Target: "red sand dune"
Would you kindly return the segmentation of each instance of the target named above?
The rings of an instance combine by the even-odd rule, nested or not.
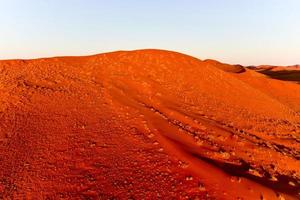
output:
[[[203,61],[180,53],[158,50],[140,50],[127,52],[123,51],[84,57],[63,57],[29,60],[16,60],[0,61],[0,121],[0,198],[7,199],[229,199],[299,199],[300,167],[300,88],[299,84],[272,79],[256,72],[237,65],[233,66],[213,61]]]
[[[282,70],[287,71],[296,70],[300,70],[300,65],[283,66],[278,66],[266,65],[262,65],[258,66],[253,66],[249,67],[251,68],[258,71],[268,70],[271,71],[284,71]]]
[[[245,68],[243,66],[239,65],[233,65],[222,63],[218,61],[209,59],[205,60],[204,59],[204,63],[207,63],[226,72],[239,73],[245,72]]]

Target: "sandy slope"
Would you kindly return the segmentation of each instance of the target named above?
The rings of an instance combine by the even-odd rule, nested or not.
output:
[[[85,57],[67,57],[31,60],[0,61],[0,161],[0,198],[12,199],[161,199],[296,199],[299,192],[300,170],[299,154],[300,128],[300,85],[271,79],[265,76],[238,66],[232,66],[210,61],[202,61],[179,53],[156,50],[142,50],[127,52],[116,52]]]

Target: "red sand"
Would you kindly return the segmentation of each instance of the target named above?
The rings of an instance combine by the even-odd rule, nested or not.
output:
[[[84,57],[67,57],[25,60],[0,61],[0,162],[0,198],[7,199],[229,199],[299,199],[300,165],[300,136],[300,84],[274,80],[240,66],[232,66],[213,61],[202,61],[179,53],[157,50],[140,50],[128,52],[116,52]]]
[[[284,66],[277,66],[265,65],[261,65],[259,66],[252,66],[252,68],[258,71],[262,71],[266,70],[271,71],[299,71],[300,69],[300,65]]]

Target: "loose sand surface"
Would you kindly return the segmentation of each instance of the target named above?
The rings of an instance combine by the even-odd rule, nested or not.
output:
[[[203,61],[180,53],[158,50],[141,50],[137,51],[122,51],[83,57],[62,57],[31,60],[14,60],[0,61],[0,199],[194,199],[243,199],[248,200],[299,199],[300,167],[300,84],[290,81],[276,80],[257,71],[248,69],[238,65],[229,65],[210,60]]]

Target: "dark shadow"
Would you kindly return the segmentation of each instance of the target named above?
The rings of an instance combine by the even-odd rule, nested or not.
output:
[[[261,71],[256,71],[258,72],[266,75],[270,77],[271,78],[286,81],[293,81],[298,83],[299,85],[300,83],[300,70],[287,70],[275,71],[267,70],[263,70]]]
[[[180,149],[186,153],[209,164],[218,168],[223,171],[229,175],[237,177],[243,177],[265,186],[272,189],[276,192],[279,192],[291,195],[295,197],[299,196],[300,188],[298,184],[294,186],[289,184],[289,182],[297,183],[297,179],[290,176],[280,174],[276,175],[277,181],[270,180],[271,176],[266,169],[265,171],[261,166],[257,168],[263,173],[263,177],[256,176],[249,173],[249,170],[252,169],[251,164],[241,159],[239,161],[241,165],[236,165],[215,160],[212,158],[205,157],[196,153],[192,151],[186,146],[177,141],[170,138],[166,138],[170,141],[175,145],[177,149]]]

